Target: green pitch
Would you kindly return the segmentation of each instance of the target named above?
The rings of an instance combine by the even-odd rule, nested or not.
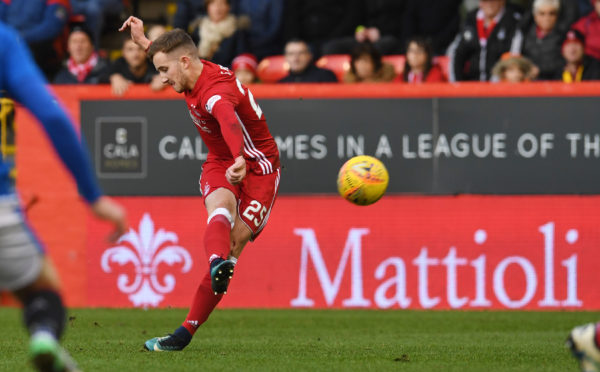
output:
[[[567,333],[575,325],[600,319],[600,312],[465,312],[457,311],[269,310],[217,310],[198,332],[195,338],[185,351],[172,353],[152,353],[144,351],[142,345],[147,338],[164,335],[178,326],[187,313],[183,309],[149,310],[72,309],[64,344],[85,371],[200,371],[204,370],[229,371],[303,371],[391,370],[414,371],[577,371],[576,363],[564,346]],[[21,325],[18,309],[0,309],[0,371],[31,371],[26,358],[27,336]]]

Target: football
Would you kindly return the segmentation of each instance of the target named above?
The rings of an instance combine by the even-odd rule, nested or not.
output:
[[[337,185],[339,194],[345,199],[357,205],[363,206],[372,204],[379,200],[384,194],[388,185],[389,179],[388,171],[380,160],[374,157],[365,155],[360,155],[349,159],[341,168],[338,174]]]

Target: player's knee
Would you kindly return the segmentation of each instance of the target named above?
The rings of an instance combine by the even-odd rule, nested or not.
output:
[[[207,220],[207,224],[209,224],[214,217],[218,216],[224,216],[229,222],[231,226],[232,229],[234,225],[234,223],[233,216],[227,208],[219,207],[221,208],[216,208],[210,215]]]

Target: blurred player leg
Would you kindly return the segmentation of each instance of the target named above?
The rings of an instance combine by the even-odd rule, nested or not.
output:
[[[579,360],[580,366],[582,372],[596,372],[600,371],[600,323],[591,323],[575,327],[571,332],[566,343],[571,350],[574,356]]]
[[[58,278],[52,264],[44,255],[25,224],[20,220],[17,224],[13,223],[0,227],[0,264],[1,268],[0,285],[11,290],[24,306],[24,320],[30,335],[30,355],[37,369],[41,371],[77,371],[76,365],[65,350],[60,346],[58,341],[64,329],[66,312],[61,298],[58,292],[59,288]],[[22,217],[17,213],[11,214],[5,211],[2,214],[4,221]],[[5,207],[6,201],[2,201],[1,209]]]

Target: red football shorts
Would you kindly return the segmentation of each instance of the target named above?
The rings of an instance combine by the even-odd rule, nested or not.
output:
[[[233,162],[215,161],[208,161],[203,164],[201,177],[199,181],[201,193],[204,199],[214,191],[220,188],[225,188],[231,191],[236,197],[238,204],[238,208],[237,212],[239,217],[252,232],[252,241],[258,236],[266,224],[277,195],[279,187],[280,175],[280,168],[276,169],[273,173],[266,175],[258,175],[250,171],[247,172],[246,176],[241,183],[237,185],[233,185],[228,182],[225,176],[226,170]]]

